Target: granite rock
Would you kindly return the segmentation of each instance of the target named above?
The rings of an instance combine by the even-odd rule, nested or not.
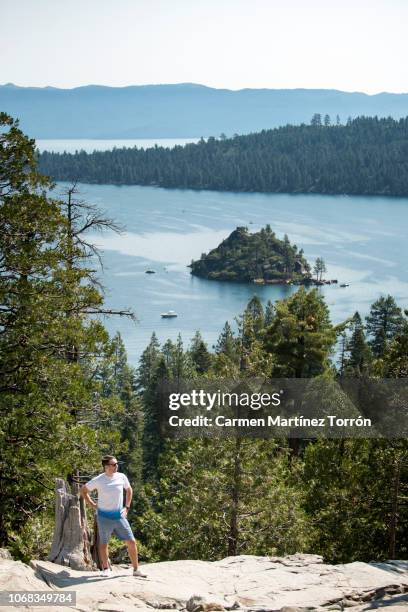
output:
[[[186,560],[145,564],[142,569],[147,575],[146,579],[133,577],[130,566],[115,565],[110,578],[101,578],[97,572],[79,571],[47,561],[32,561],[30,566],[8,559],[0,559],[0,590],[75,590],[77,595],[77,609],[84,612],[93,611],[115,612],[167,610],[184,610],[188,612],[209,612],[217,610],[240,610],[244,612],[295,612],[339,610],[351,609],[356,612],[387,608],[391,612],[408,612],[408,561],[390,561],[382,563],[369,563],[357,562],[341,565],[327,565],[318,555],[297,554],[281,558],[244,555],[213,562]],[[56,612],[74,608],[55,607]],[[36,607],[32,611],[40,612],[42,608]],[[43,610],[51,612],[54,608],[48,607]]]

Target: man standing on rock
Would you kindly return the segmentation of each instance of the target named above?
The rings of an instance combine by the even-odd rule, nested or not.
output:
[[[147,576],[138,568],[138,553],[135,539],[127,517],[132,498],[133,492],[128,479],[125,474],[118,472],[118,461],[113,455],[105,455],[102,459],[103,473],[93,478],[81,487],[80,493],[88,505],[97,510],[97,521],[99,537],[99,553],[102,564],[102,576],[108,577],[113,573],[109,566],[108,553],[108,545],[110,537],[114,533],[121,540],[126,542],[129,556],[133,566],[133,576],[143,578]],[[96,504],[88,494],[96,489],[98,496]],[[126,489],[126,504],[123,508],[123,489]]]

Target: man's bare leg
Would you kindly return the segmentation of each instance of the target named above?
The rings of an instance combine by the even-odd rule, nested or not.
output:
[[[99,551],[99,554],[103,570],[104,569],[108,569],[109,567],[108,554],[108,544],[102,544],[100,543],[98,547]]]
[[[131,560],[133,567],[133,569],[137,570],[138,568],[138,552],[136,542],[135,540],[130,540],[126,541],[128,552],[128,554]]]

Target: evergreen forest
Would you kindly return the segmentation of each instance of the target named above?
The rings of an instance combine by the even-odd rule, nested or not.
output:
[[[11,116],[0,115],[0,547],[8,548],[17,559],[45,558],[49,550],[54,522],[54,479],[61,476],[72,482],[78,475],[87,478],[100,472],[100,455],[114,453],[132,484],[136,495],[129,518],[139,543],[142,560],[204,559],[212,560],[235,554],[278,555],[300,552],[322,554],[327,562],[408,558],[408,449],[406,436],[398,439],[326,439],[312,440],[228,438],[224,439],[167,439],[160,435],[158,410],[161,383],[168,380],[268,377],[335,379],[342,378],[404,379],[408,377],[408,317],[391,295],[378,297],[365,319],[355,312],[339,326],[331,323],[328,307],[318,289],[301,288],[289,298],[264,306],[255,295],[236,322],[225,322],[215,346],[209,348],[199,332],[185,345],[181,337],[160,344],[154,333],[136,368],[129,366],[121,335],[110,337],[101,321],[104,315],[133,317],[132,311],[107,310],[95,270],[96,250],[87,237],[87,228],[115,228],[115,222],[77,198],[73,187],[62,200],[47,196],[51,184],[38,171],[34,141],[26,137]],[[122,553],[118,541],[112,555]]]
[[[346,126],[334,121],[327,115],[314,114],[310,125],[287,126],[239,136],[202,139],[196,144],[189,144],[168,149],[156,146],[148,149],[124,148],[88,153],[79,150],[76,154],[43,152],[39,157],[40,171],[58,181],[78,181],[89,183],[133,184],[171,188],[182,188],[254,192],[387,195],[408,196],[408,117],[397,121],[391,118],[361,117],[348,121]]]

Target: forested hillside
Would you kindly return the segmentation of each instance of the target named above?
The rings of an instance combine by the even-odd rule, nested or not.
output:
[[[373,304],[365,321],[356,312],[343,326],[333,327],[326,303],[317,289],[307,291],[303,288],[288,298],[263,307],[257,295],[253,297],[238,320],[237,331],[226,323],[212,352],[198,332],[187,348],[180,339],[160,345],[154,333],[141,358],[137,377],[144,411],[143,454],[146,506],[135,518],[135,526],[150,558],[159,559],[197,558],[214,560],[237,554],[289,554],[301,551],[321,554],[331,562],[396,558],[405,558],[408,552],[406,537],[408,521],[408,448],[403,425],[406,413],[401,399],[394,398],[401,409],[401,439],[370,438],[304,439],[256,439],[235,435],[197,439],[167,440],[160,435],[161,409],[160,390],[164,382],[197,379],[197,389],[206,380],[234,380],[243,383],[266,378],[311,379],[333,381],[406,378],[408,371],[408,319],[391,296],[381,297]],[[338,337],[340,337],[341,351],[337,370],[330,359]],[[358,401],[364,414],[366,407],[363,393]],[[332,400],[326,386],[325,401],[329,404]]]
[[[311,125],[287,126],[229,139],[225,138],[202,140],[198,143],[166,149],[161,147],[146,149],[126,148],[88,154],[82,151],[75,154],[60,154],[44,152],[39,158],[41,171],[56,180],[102,183],[152,185],[161,187],[243,191],[341,194],[408,195],[408,118],[398,120],[361,117],[342,125],[332,125],[328,115],[322,120],[320,115],[314,115]]]

